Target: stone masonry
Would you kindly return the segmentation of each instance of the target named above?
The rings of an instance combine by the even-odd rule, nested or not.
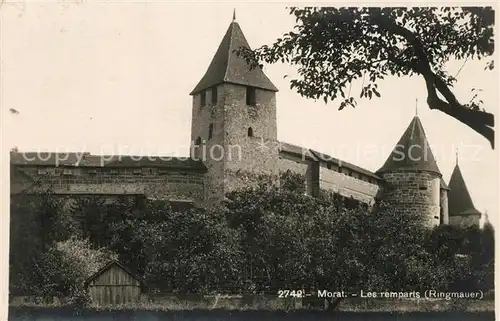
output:
[[[54,154],[49,157],[36,157],[35,153],[11,152],[11,194],[30,193],[48,189],[57,194],[82,195],[140,195],[149,198],[191,203],[202,206],[210,206],[223,199],[227,192],[255,183],[256,178],[265,175],[278,185],[280,172],[290,170],[303,176],[307,194],[315,197],[323,189],[372,205],[378,200],[385,200],[392,205],[420,213],[429,227],[441,224],[465,225],[478,225],[481,214],[474,206],[457,163],[448,188],[444,182],[429,145],[420,119],[415,116],[382,167],[374,172],[310,149],[278,141],[277,137],[276,88],[260,68],[250,69],[245,60],[239,57],[234,50],[244,47],[250,48],[238,23],[233,20],[224,36],[205,74],[192,91],[191,155],[185,159],[173,158],[168,159],[118,155],[112,157],[86,154]]]

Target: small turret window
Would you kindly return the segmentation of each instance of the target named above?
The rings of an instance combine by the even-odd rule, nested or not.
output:
[[[208,139],[211,139],[213,135],[213,124],[210,124],[209,127]]]
[[[247,87],[246,90],[246,104],[250,106],[255,106],[256,104],[256,92],[255,88],[251,87]]]
[[[200,146],[201,144],[201,137],[197,137],[195,141],[195,146]]]
[[[218,95],[217,86],[214,86],[211,91],[211,100],[212,104],[216,104],[218,99]]]
[[[248,138],[249,137],[253,137],[253,130],[250,126],[247,131]]]
[[[200,106],[202,107],[206,105],[206,92],[204,91],[203,90],[200,94]]]

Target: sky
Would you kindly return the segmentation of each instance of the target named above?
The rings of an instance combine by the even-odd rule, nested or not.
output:
[[[123,2],[5,2],[1,9],[1,87],[2,147],[6,150],[16,146],[21,151],[84,151],[96,154],[144,154],[187,156],[189,152],[191,117],[191,91],[204,74],[236,10],[236,18],[252,48],[271,43],[295,24],[284,4],[266,4]],[[303,98],[289,88],[289,82],[295,71],[287,65],[278,64],[264,67],[266,74],[280,90],[277,95],[278,140],[312,148],[374,171],[381,166],[417,111],[445,181],[448,182],[456,161],[456,151],[458,147],[460,167],[476,207],[481,211],[487,210],[491,221],[496,225],[498,209],[498,152],[492,150],[487,140],[460,122],[438,111],[432,111],[425,105],[426,93],[423,78],[387,78],[379,83],[380,98],[358,101],[358,107],[337,111],[340,100],[329,103]],[[472,97],[471,88],[482,88],[481,96],[486,110],[498,116],[498,71],[483,71],[486,61],[454,61],[448,66],[453,75],[462,67],[454,91],[461,102],[468,102]],[[354,97],[359,97],[360,84],[353,84]],[[8,112],[13,107],[19,114]]]

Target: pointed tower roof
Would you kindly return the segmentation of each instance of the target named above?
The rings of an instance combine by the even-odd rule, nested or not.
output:
[[[379,173],[401,170],[415,170],[432,172],[441,175],[440,171],[431,150],[428,142],[421,122],[417,115],[412,120],[390,155],[382,167],[376,172]]]
[[[223,83],[230,83],[255,87],[271,91],[279,91],[264,73],[261,68],[255,68],[251,70],[244,58],[238,57],[234,51],[244,47],[251,49],[238,23],[233,20],[221,42],[218,49],[209,66],[205,74],[190,94],[192,95],[216,85]]]
[[[449,211],[450,215],[481,215],[481,213],[475,208],[466,185],[462,174],[457,163],[450,178],[449,186],[450,190],[448,193],[449,203]]]
[[[445,182],[443,178],[441,176],[440,183],[440,189],[443,190],[450,190],[450,189],[446,183]]]

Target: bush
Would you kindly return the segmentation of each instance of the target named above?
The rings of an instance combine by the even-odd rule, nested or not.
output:
[[[68,298],[70,303],[79,304],[89,301],[84,286],[86,279],[96,272],[111,260],[116,258],[116,256],[101,249],[92,249],[88,240],[80,240],[75,238],[71,238],[66,241],[56,243],[53,247],[49,248],[39,259],[36,263],[37,269],[37,277],[32,284],[33,294],[40,297],[55,296],[62,296]]]
[[[206,293],[224,291],[223,287],[229,287],[239,283],[239,265],[241,261],[236,232],[228,228],[224,217],[219,212],[207,212],[201,209],[194,209],[181,213],[175,212],[166,217],[163,222],[155,224],[144,224],[136,231],[146,238],[144,251],[149,260],[144,278],[153,291],[171,291],[179,293]]]
[[[164,201],[147,202],[139,209],[129,197],[107,207],[95,200],[78,201],[71,210],[82,222],[76,224],[64,215],[57,202],[52,202],[50,198],[41,203],[15,204],[11,242],[11,272],[10,287],[26,295],[47,296],[69,296],[71,305],[84,306],[89,298],[83,286],[84,281],[110,260],[116,258],[136,272],[152,291],[186,293],[241,292],[246,293],[275,292],[279,289],[333,289],[349,291],[420,291],[431,288],[438,290],[479,290],[492,295],[494,275],[494,232],[492,226],[486,226],[483,230],[473,229],[464,230],[442,225],[430,232],[424,229],[419,214],[392,208],[382,203],[369,207],[349,199],[323,192],[318,199],[303,195],[299,178],[288,173],[290,180],[279,188],[266,183],[231,192],[220,207],[208,210],[195,208],[184,211],[175,211]],[[53,228],[85,226],[84,233],[88,238],[71,237],[63,240],[63,232],[49,232],[49,225]],[[44,224],[28,219],[34,214],[49,213],[50,220],[46,219]],[[38,238],[22,232],[24,228],[44,237]],[[108,245],[107,249],[96,247],[104,240]],[[33,205],[46,206],[39,212]]]

